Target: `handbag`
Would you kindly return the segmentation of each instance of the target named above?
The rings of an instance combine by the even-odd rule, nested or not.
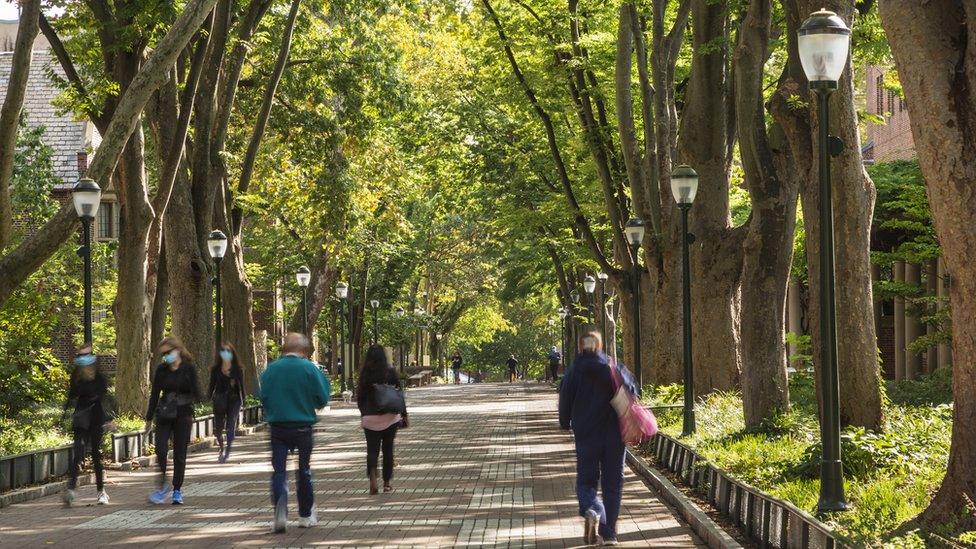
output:
[[[177,392],[169,392],[164,394],[157,406],[155,416],[157,421],[171,421],[176,419],[178,414],[178,409]]]
[[[406,414],[406,406],[403,391],[393,385],[376,383],[373,387],[373,400],[379,414],[393,413]]]
[[[616,365],[611,363],[610,367],[614,388],[614,394],[611,400],[611,404],[618,415],[621,438],[625,444],[637,444],[657,434],[658,428],[655,416],[650,410],[642,406],[638,399],[623,382],[622,377]]]
[[[87,431],[90,429],[94,403],[93,404],[85,408],[75,410],[72,415],[72,431]]]

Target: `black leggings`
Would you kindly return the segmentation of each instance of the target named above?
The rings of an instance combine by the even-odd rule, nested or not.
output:
[[[103,490],[103,470],[101,448],[103,433],[100,422],[95,429],[87,431],[75,430],[74,437],[72,458],[69,467],[69,475],[68,488],[73,490],[76,486],[78,473],[80,464],[84,461],[86,445],[89,447],[92,458],[95,471],[97,490]]]
[[[173,447],[173,489],[181,489],[184,478],[186,464],[187,450],[190,438],[193,417],[188,415],[181,415],[174,420],[157,422],[155,444],[158,464],[164,481],[166,479],[168,446],[171,436]]]
[[[364,429],[367,445],[367,474],[376,469],[381,445],[383,454],[382,477],[385,484],[392,480],[394,458],[393,453],[394,441],[398,428],[397,423],[382,431],[376,431]]]
[[[226,430],[226,442],[229,449],[235,439],[239,418],[240,402],[236,403],[231,403],[228,407],[228,411],[222,413],[214,412],[214,426],[216,438],[220,447],[224,448],[224,433]]]

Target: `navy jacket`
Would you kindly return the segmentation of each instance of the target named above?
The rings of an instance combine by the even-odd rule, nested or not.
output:
[[[578,354],[569,371],[562,380],[559,399],[559,416],[560,426],[564,429],[572,428],[578,438],[602,435],[608,432],[619,432],[619,425],[617,415],[610,402],[614,392],[612,379],[607,356],[603,353],[591,353],[587,352]],[[620,368],[621,377],[625,386],[632,392],[636,391],[631,375],[626,369]]]

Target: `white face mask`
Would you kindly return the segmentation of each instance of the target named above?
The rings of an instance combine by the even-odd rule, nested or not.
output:
[[[174,349],[162,356],[164,362],[171,365],[175,363],[179,359],[180,353],[178,349]]]

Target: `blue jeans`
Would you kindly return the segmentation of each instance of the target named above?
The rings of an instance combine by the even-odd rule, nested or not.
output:
[[[296,472],[296,483],[300,517],[310,517],[314,500],[310,464],[311,454],[313,443],[313,426],[292,427],[272,424],[270,432],[273,471],[271,481],[272,507],[283,497],[287,503],[288,491],[286,476],[288,451],[297,449],[298,455],[298,468]]]
[[[599,534],[605,538],[616,538],[616,524],[620,510],[622,494],[624,458],[624,447],[618,430],[600,432],[576,439],[577,469],[577,493],[580,515],[584,516],[587,510],[594,509],[600,516]],[[602,501],[597,492],[598,482],[602,485]]]

